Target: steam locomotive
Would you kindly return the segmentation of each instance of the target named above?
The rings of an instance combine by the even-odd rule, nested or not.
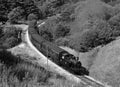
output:
[[[31,24],[30,22],[28,30],[30,37],[31,41],[36,48],[47,57],[52,61],[58,65],[65,69],[73,74],[78,75],[89,75],[89,71],[85,68],[83,67],[80,61],[78,61],[78,58],[77,58],[71,54],[66,51],[62,49],[56,45],[48,41],[43,38],[38,34],[37,30],[35,30],[35,25],[34,27],[35,22],[34,24],[35,21],[31,21]]]

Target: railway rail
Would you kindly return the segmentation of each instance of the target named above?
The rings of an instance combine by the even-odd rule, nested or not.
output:
[[[99,81],[94,79],[95,78],[93,78],[89,76],[83,75],[85,76],[77,76],[79,75],[75,76],[79,78],[83,81],[81,82],[88,87],[112,87]]]

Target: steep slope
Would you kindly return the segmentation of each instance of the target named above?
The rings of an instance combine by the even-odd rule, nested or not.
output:
[[[82,62],[83,66],[84,66],[89,69],[90,73],[90,77],[91,75],[92,77],[101,81],[102,81],[106,82],[114,87],[119,87],[120,81],[120,39],[118,39],[103,47],[100,46],[94,49],[89,52],[83,53],[79,53],[79,57],[81,62]]]
[[[108,84],[113,86],[114,87],[119,87],[120,81],[120,41],[119,37],[118,39],[110,43],[109,44],[102,47],[102,46],[97,47],[90,51],[91,52],[82,53],[74,52],[76,51],[66,47],[60,47],[63,48],[69,52],[75,55],[75,56],[79,56],[79,58],[82,63],[84,67],[88,68],[90,72],[90,76],[98,80],[103,82],[107,82]]]
[[[110,84],[115,86],[113,87],[119,87],[120,81],[120,39],[118,40],[117,40],[111,43],[100,49],[97,55],[96,56],[96,60],[94,60],[93,64],[90,70],[91,74],[91,76],[94,76],[92,77],[97,78],[101,80],[108,81],[109,83]]]

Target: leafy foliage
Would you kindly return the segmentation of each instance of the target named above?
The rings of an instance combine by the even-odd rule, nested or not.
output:
[[[106,3],[114,1],[112,0],[100,0]],[[115,1],[117,0],[113,0]]]
[[[49,16],[52,16],[56,14],[61,13],[64,8],[62,6],[67,4],[73,2],[72,0],[0,0],[0,5],[1,9],[0,14],[1,19],[0,21],[7,21],[8,17],[10,19],[11,17],[10,18],[7,16],[11,15],[13,15],[14,11],[15,12],[14,10],[18,10],[18,8],[20,11],[17,11],[18,13],[20,12],[21,14],[21,10],[22,9],[23,10],[24,8],[24,11],[22,17],[22,19],[23,17],[25,21],[26,20],[28,15],[32,13],[36,14],[37,15],[39,19],[43,19]],[[15,13],[14,16],[17,16]],[[20,8],[21,8],[20,10],[19,7]],[[9,13],[9,15],[7,14]]]
[[[21,7],[17,7],[13,9],[8,15],[9,22],[14,24],[15,23],[16,23],[20,20],[22,19],[24,11]]]
[[[43,38],[49,41],[53,41],[53,37],[51,33],[49,31],[45,30],[41,30],[39,33]]]
[[[55,31],[55,38],[58,38],[68,36],[66,35],[70,32],[70,28],[68,26],[64,26],[60,24],[61,25],[58,25]]]
[[[49,71],[40,66],[39,66],[36,64],[34,64],[26,60],[22,60],[25,59],[27,59],[25,58],[30,56],[26,55],[23,55],[15,56],[9,52],[5,50],[2,50],[1,48],[0,53],[0,79],[1,77],[0,83],[3,87],[7,86],[14,87],[25,87],[26,85],[32,87],[32,86],[37,87],[43,86],[46,87],[60,87],[58,86],[64,87],[62,86],[68,87],[73,87],[71,86],[79,87],[81,86],[84,87],[80,84],[76,84],[73,82],[67,81],[64,77],[60,75]]]
[[[18,36],[22,31],[22,29],[21,28],[17,28],[13,26],[8,26],[10,27],[5,27],[4,26],[2,35],[0,39],[1,40],[0,43],[3,47],[8,48],[14,47],[14,46],[18,44],[22,41],[20,37],[19,39]]]
[[[32,13],[28,15],[27,20],[30,21],[35,20],[33,19],[37,20],[37,16],[33,13]]]
[[[64,23],[58,22],[58,19],[54,18],[51,18],[45,22],[48,22],[45,24],[40,26],[39,29],[39,34],[47,40],[51,41],[55,41],[57,39],[61,37],[63,37],[67,36],[70,32],[70,27],[66,25],[62,24]]]
[[[1,8],[0,15],[1,19],[6,19],[5,22],[8,18],[9,17],[9,20],[10,18],[12,22],[12,19],[17,17],[17,19],[19,15],[20,17],[20,14],[22,17],[22,18],[26,19],[27,17],[30,13],[34,13],[38,15],[39,18],[41,15],[39,11],[39,10],[35,4],[33,0],[19,0],[21,1],[17,0],[0,0],[0,4]],[[4,21],[5,20],[0,20],[0,21]],[[23,13],[23,15],[21,15],[21,13]],[[8,14],[9,12],[9,15]],[[17,14],[14,14],[15,13]]]
[[[40,67],[39,67],[35,65],[30,62],[22,60],[19,56],[14,56],[12,53],[5,50],[2,50],[1,48],[0,53],[0,63],[1,61],[8,70],[10,69],[10,73],[9,71],[7,75],[9,77],[7,78],[10,83],[11,83],[10,80],[11,77],[9,76],[13,76],[16,77],[19,82],[28,81],[35,79],[36,81],[36,82],[40,83],[44,82],[42,83],[47,83],[48,77],[49,79],[52,74],[53,73],[49,73],[51,72],[45,70],[44,68]],[[1,65],[0,68],[1,69]],[[0,73],[2,74],[4,73]],[[1,72],[3,71],[0,71]]]
[[[105,21],[101,20],[99,20],[95,22],[91,28],[91,29],[88,30],[77,36],[73,37],[70,41],[69,47],[70,46],[75,49],[80,51],[81,52],[85,52],[90,50],[95,47],[100,45],[104,45],[107,44],[113,40],[118,36],[120,35],[120,30],[114,29],[116,28],[111,28],[111,25]]]

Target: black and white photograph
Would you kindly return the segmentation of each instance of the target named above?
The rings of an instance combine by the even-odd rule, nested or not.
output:
[[[0,87],[120,87],[120,0],[0,0]]]

